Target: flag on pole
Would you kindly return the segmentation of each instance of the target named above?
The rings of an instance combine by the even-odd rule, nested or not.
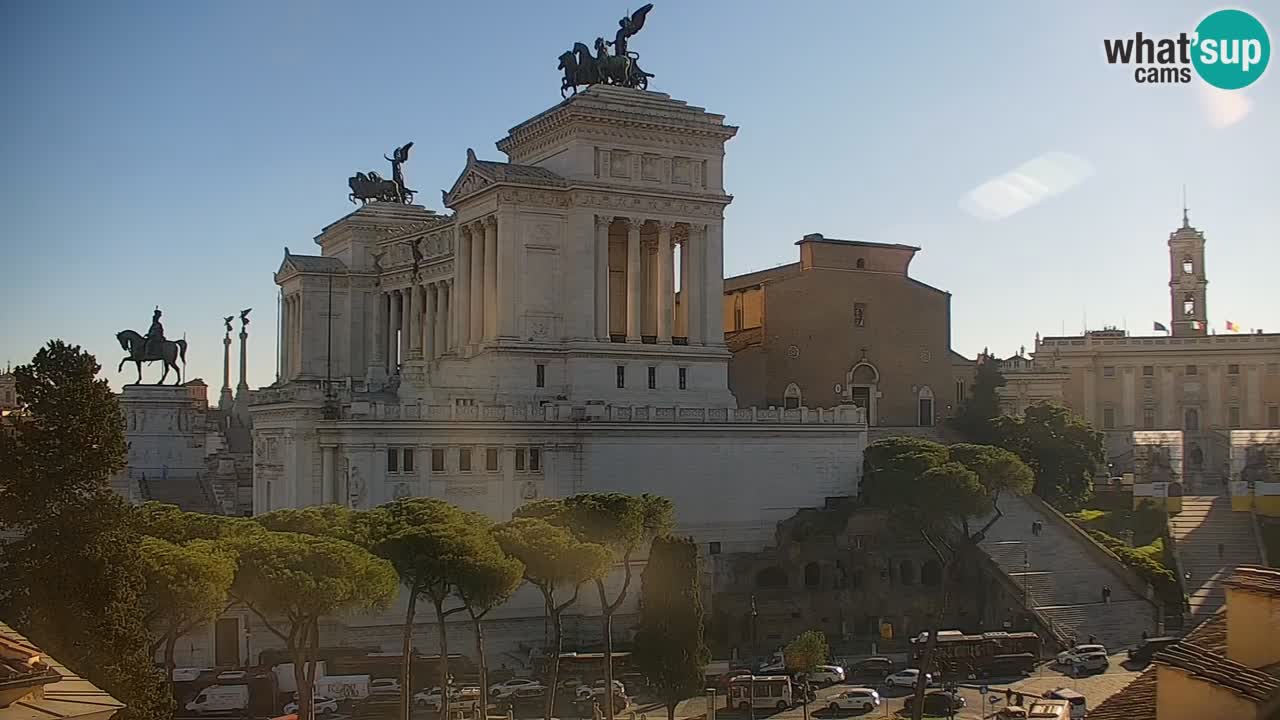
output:
[[[1240,326],[1233,322],[1228,320],[1226,323],[1226,330],[1230,332],[1240,332]]]
[[[1163,324],[1159,322],[1153,322],[1153,331],[1159,331],[1167,333],[1169,332],[1167,327]]]
[[[1191,321],[1191,325],[1193,330],[1200,330],[1204,329],[1204,324],[1196,319],[1195,321]]]

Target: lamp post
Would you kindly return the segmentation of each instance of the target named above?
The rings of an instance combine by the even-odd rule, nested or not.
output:
[[[756,595],[752,594],[750,598],[751,630],[752,652],[753,656],[758,655],[758,611]],[[755,720],[755,700],[754,685],[755,669],[752,668],[749,684],[749,696],[748,700],[750,720]]]

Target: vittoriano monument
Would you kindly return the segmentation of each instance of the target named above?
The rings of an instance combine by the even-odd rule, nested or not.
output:
[[[575,95],[578,87],[603,83],[632,88],[647,89],[648,79],[654,76],[641,70],[637,63],[638,54],[628,50],[628,39],[638,33],[644,25],[647,14],[654,7],[651,3],[643,6],[629,16],[621,19],[613,42],[608,42],[602,37],[595,38],[595,56],[584,43],[575,43],[572,50],[560,55],[558,68],[564,71],[561,94],[565,98],[571,89]],[[614,48],[611,55],[609,47]]]
[[[367,173],[359,172],[349,179],[350,194],[349,199],[353,204],[359,199],[362,205],[372,201],[411,204],[416,191],[407,188],[402,167],[409,157],[409,153],[414,143],[410,142],[394,150],[392,157],[383,157],[392,164],[392,180],[383,179],[377,172],[372,170]]]
[[[117,372],[121,371],[125,362],[135,362],[137,369],[137,379],[135,384],[142,384],[141,365],[144,362],[162,361],[164,370],[157,385],[163,384],[171,367],[177,374],[175,385],[182,383],[182,371],[177,364],[180,360],[185,367],[185,352],[188,344],[185,339],[171,341],[165,338],[163,326],[161,322],[162,311],[157,306],[154,311],[151,325],[145,337],[134,330],[128,329],[119,332],[116,337],[122,348],[128,355],[119,362]]]

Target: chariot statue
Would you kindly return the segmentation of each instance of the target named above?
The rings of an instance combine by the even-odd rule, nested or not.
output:
[[[594,45],[595,54],[583,43],[575,43],[573,48],[560,56],[558,69],[564,72],[561,93],[564,98],[571,92],[576,95],[578,87],[596,84],[609,84],[623,87],[647,89],[648,81],[653,75],[642,71],[638,64],[638,54],[628,50],[628,40],[643,28],[648,12],[654,7],[650,2],[619,21],[619,28],[612,43],[601,37],[596,38]]]
[[[350,189],[349,200],[354,204],[358,199],[363,205],[372,202],[389,202],[405,204],[411,204],[416,191],[408,189],[402,167],[408,160],[410,150],[414,143],[410,142],[393,150],[393,157],[383,157],[392,164],[392,178],[388,180],[381,177],[376,171],[358,172],[350,178],[348,184]]]
[[[117,372],[122,371],[124,363],[132,361],[137,365],[137,381],[133,384],[142,384],[141,366],[143,362],[162,361],[164,369],[161,378],[156,384],[163,385],[171,367],[177,375],[176,385],[182,382],[182,370],[178,365],[179,360],[185,367],[185,352],[188,344],[185,339],[171,341],[165,338],[163,326],[161,322],[162,311],[156,306],[151,324],[145,336],[129,328],[116,334],[117,339],[123,350],[129,354],[119,362]]]

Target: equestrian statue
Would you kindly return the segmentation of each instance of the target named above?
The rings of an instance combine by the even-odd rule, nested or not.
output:
[[[121,371],[126,362],[135,362],[137,369],[137,381],[133,384],[142,384],[141,366],[143,362],[162,361],[164,370],[160,379],[156,384],[162,386],[171,367],[177,374],[175,385],[182,383],[182,371],[177,364],[180,360],[185,368],[185,352],[188,344],[185,339],[171,341],[166,339],[161,321],[162,311],[156,306],[151,325],[145,337],[130,328],[117,333],[116,337],[122,349],[129,354],[119,362],[117,372]]]
[[[392,157],[383,157],[392,164],[392,178],[388,180],[381,177],[376,171],[358,172],[348,182],[350,190],[349,199],[353,204],[359,199],[362,205],[371,202],[382,202],[411,204],[416,191],[407,188],[402,166],[408,160],[410,150],[414,143],[410,142],[394,150]]]
[[[649,2],[630,15],[621,19],[613,42],[608,42],[602,37],[597,38],[594,45],[595,56],[584,43],[575,43],[573,49],[560,55],[558,68],[564,72],[561,93],[564,98],[571,92],[576,95],[578,86],[589,86],[595,84],[607,84],[631,88],[647,89],[648,81],[653,75],[645,72],[637,65],[639,54],[628,51],[628,40],[642,29],[646,18],[653,5]],[[614,48],[611,55],[609,47]]]

